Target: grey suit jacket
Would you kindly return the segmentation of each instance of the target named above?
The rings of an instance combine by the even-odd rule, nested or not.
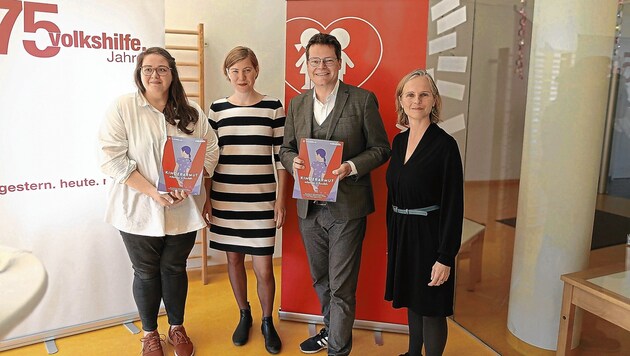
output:
[[[350,220],[366,216],[375,210],[370,176],[370,172],[387,161],[391,153],[390,145],[378,108],[377,99],[372,92],[340,82],[334,108],[331,115],[327,120],[331,120],[326,139],[344,142],[342,161],[353,161],[358,173],[339,182],[337,201],[327,206],[335,219]],[[298,155],[299,142],[303,138],[312,138],[313,124],[313,89],[294,97],[288,106],[283,143],[280,149],[281,162],[288,172],[293,172],[293,158]],[[297,202],[298,217],[305,218],[308,211],[308,200],[299,200]]]

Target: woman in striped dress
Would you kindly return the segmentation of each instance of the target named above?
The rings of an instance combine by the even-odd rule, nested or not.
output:
[[[231,96],[213,101],[209,111],[209,120],[219,139],[220,157],[211,185],[210,194],[211,207],[204,207],[210,226],[210,248],[226,251],[228,263],[228,272],[231,285],[240,310],[240,321],[233,335],[233,343],[238,346],[247,343],[252,322],[251,312],[247,296],[247,279],[244,264],[245,254],[251,254],[257,282],[257,290],[263,313],[261,328],[265,341],[266,350],[273,354],[280,352],[281,341],[273,325],[272,316],[275,291],[272,257],[274,250],[276,230],[283,226],[285,215],[284,190],[288,177],[277,156],[283,137],[285,116],[281,101],[256,92],[254,86],[259,70],[257,58],[251,49],[244,47],[236,47],[227,54],[223,66],[224,74],[235,90]]]

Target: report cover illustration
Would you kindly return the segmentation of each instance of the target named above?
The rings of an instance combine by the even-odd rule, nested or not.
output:
[[[158,191],[163,192],[168,192],[176,190],[184,190],[190,194],[199,196],[203,182],[203,172],[206,148],[207,143],[205,139],[173,136],[168,136],[164,149],[158,185]]]
[[[303,138],[300,143],[299,156],[304,162],[305,168],[296,172],[294,178],[293,198],[310,200],[314,200],[335,202],[337,197],[338,187],[338,181],[337,176],[333,175],[332,171],[341,165],[343,149],[343,142],[337,141],[323,140],[307,138]]]

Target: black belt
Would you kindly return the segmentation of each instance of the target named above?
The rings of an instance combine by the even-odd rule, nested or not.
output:
[[[427,216],[428,212],[437,210],[440,208],[439,205],[433,205],[428,207],[413,209],[401,209],[397,207],[392,205],[393,211],[396,213],[406,215],[416,215]]]

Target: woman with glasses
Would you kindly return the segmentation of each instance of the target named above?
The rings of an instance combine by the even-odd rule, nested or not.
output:
[[[457,142],[438,126],[442,101],[433,79],[424,70],[415,70],[404,77],[397,86],[395,103],[398,116],[397,124],[408,128],[393,139],[391,159],[386,174],[388,193],[387,211],[388,255],[385,299],[393,302],[393,308],[408,307],[409,351],[403,355],[420,356],[424,344],[427,356],[443,355],[447,338],[447,316],[453,315],[453,301],[455,281],[453,269],[456,255],[460,249],[463,215],[463,179],[462,164]]]
[[[138,56],[134,76],[138,92],[121,96],[109,109],[99,132],[99,140],[102,156],[101,165],[102,171],[113,179],[109,192],[106,221],[119,230],[134,269],[133,295],[141,319],[144,336],[142,340],[142,356],[163,356],[163,337],[159,334],[157,320],[161,302],[163,301],[170,326],[165,337],[173,346],[177,356],[189,356],[194,354],[194,347],[183,326],[188,282],[185,263],[195,242],[197,230],[204,228],[206,224],[201,212],[205,194],[193,198],[183,191],[164,193],[158,192],[156,185],[159,178],[164,147],[168,136],[175,136],[205,139],[207,143],[204,164],[205,171],[211,176],[218,161],[218,148],[216,135],[208,124],[206,116],[196,103],[188,101],[178,74],[175,59],[163,48],[151,47]]]
[[[233,292],[240,311],[240,319],[231,339],[237,347],[248,343],[250,329],[253,321],[248,300],[247,281],[244,259],[246,254],[251,255],[257,283],[257,293],[262,309],[261,331],[264,337],[266,350],[273,355],[281,351],[281,341],[274,327],[272,316],[275,292],[275,283],[272,260],[274,251],[276,230],[283,226],[285,218],[285,190],[288,175],[278,159],[278,152],[283,140],[285,117],[283,106],[279,100],[260,93],[254,89],[259,70],[257,57],[251,49],[239,46],[231,50],[226,56],[223,66],[223,73],[234,89],[230,96],[216,100],[211,105],[208,116],[211,124],[219,139],[220,158],[211,187],[211,205],[204,208],[210,227],[210,248],[226,251],[228,263],[228,273]]]

